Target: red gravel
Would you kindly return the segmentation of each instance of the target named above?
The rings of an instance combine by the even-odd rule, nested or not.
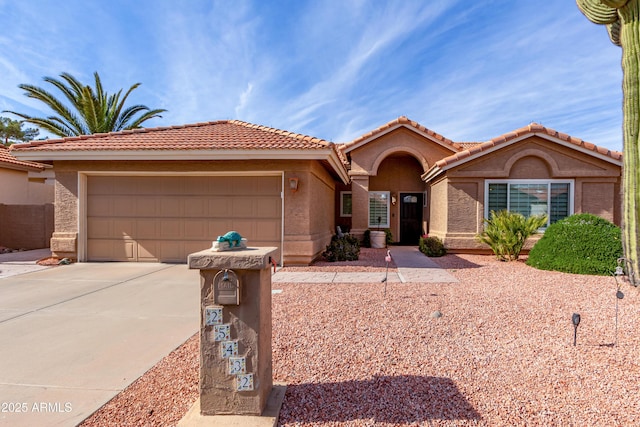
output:
[[[615,333],[615,280],[610,277],[585,276],[535,270],[520,262],[502,263],[489,256],[449,255],[433,259],[459,279],[460,283],[409,284],[387,283],[387,299],[383,299],[382,284],[273,284],[284,292],[273,295],[273,364],[275,381],[289,383],[278,425],[285,426],[403,426],[416,425],[557,426],[640,426],[640,363],[638,359],[640,319],[640,297],[637,289],[623,285],[624,299],[620,300],[617,343]],[[193,338],[171,355],[92,417],[94,425],[175,425],[198,395],[197,339]],[[581,313],[577,345],[573,347],[573,312]],[[430,317],[435,310],[443,313],[441,318]]]

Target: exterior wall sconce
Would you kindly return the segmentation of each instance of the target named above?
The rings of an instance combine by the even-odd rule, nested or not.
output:
[[[291,177],[290,179],[289,177],[289,187],[292,192],[296,192],[298,189],[299,178],[295,177]]]

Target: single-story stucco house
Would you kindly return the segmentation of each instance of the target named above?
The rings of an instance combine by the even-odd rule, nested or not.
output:
[[[620,224],[621,152],[610,151],[535,123],[484,143],[456,143],[402,116],[350,142],[338,145],[321,139],[234,120],[145,129],[34,142],[13,146],[12,153],[20,159],[51,164],[55,172],[55,230],[51,242],[52,253],[85,261],[144,261],[185,262],[187,254],[210,247],[214,238],[232,229],[241,233],[252,246],[278,246],[278,259],[285,264],[308,264],[320,255],[338,226],[360,237],[368,229],[389,228],[396,242],[413,246],[424,233],[441,238],[450,252],[487,250],[474,239],[491,210],[508,209],[527,214],[547,213],[550,223],[574,213],[589,212]]]

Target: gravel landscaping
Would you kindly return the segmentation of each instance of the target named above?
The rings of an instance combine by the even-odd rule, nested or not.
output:
[[[274,381],[289,384],[278,423],[282,426],[456,426],[461,425],[520,426],[621,426],[640,425],[640,354],[640,297],[637,289],[623,284],[624,299],[619,301],[617,341],[615,331],[616,284],[612,277],[585,276],[535,270],[520,262],[503,263],[488,255],[448,255],[434,260],[458,279],[459,283],[387,284],[387,297],[383,298],[383,284],[273,284],[283,292],[273,295],[273,359]],[[175,425],[198,396],[198,344],[196,335],[86,421],[84,425]],[[370,258],[369,269],[384,269],[384,250],[363,250],[362,258]],[[577,346],[573,346],[574,330],[570,317],[579,312],[582,320],[578,329]],[[363,266],[339,265],[341,270],[362,270]],[[337,270],[335,265],[308,268]],[[432,316],[438,310],[442,317]]]

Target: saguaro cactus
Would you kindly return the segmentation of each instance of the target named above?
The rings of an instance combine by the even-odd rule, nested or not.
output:
[[[640,154],[639,150],[640,138],[640,0],[576,0],[579,9],[589,20],[597,24],[606,25],[611,41],[622,48],[623,88],[623,182],[623,204],[622,235],[624,255],[629,261],[636,274],[632,279],[635,286],[640,285],[638,277],[640,271],[639,264],[638,241],[640,237],[639,222],[640,194],[640,170],[639,166]]]

